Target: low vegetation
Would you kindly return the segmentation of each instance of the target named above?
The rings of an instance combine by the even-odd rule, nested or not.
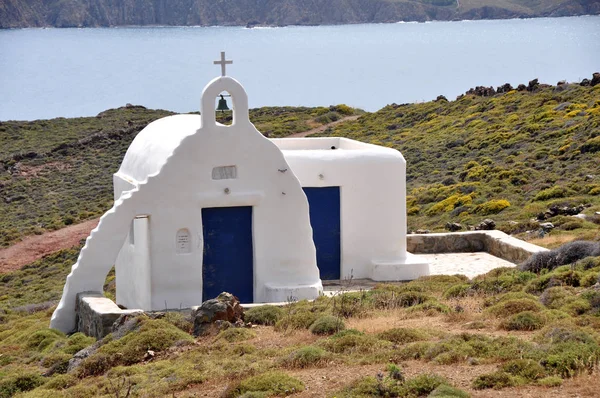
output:
[[[191,395],[199,391],[210,391],[216,395],[236,397],[262,397],[291,395],[314,387],[309,371],[314,370],[325,376],[337,372],[336,383],[323,382],[319,396],[342,397],[378,396],[397,397],[465,397],[484,389],[502,389],[509,397],[513,388],[527,388],[533,396],[551,395],[555,388],[568,386],[572,379],[597,371],[600,359],[600,293],[596,288],[600,271],[600,256],[577,258],[572,263],[555,267],[552,257],[546,263],[537,261],[535,269],[500,268],[470,280],[461,276],[429,276],[407,283],[381,284],[371,290],[291,303],[282,307],[261,306],[246,310],[246,319],[255,323],[253,328],[230,327],[198,338],[192,337],[191,322],[183,312],[131,317],[115,332],[98,341],[79,333],[68,336],[46,327],[61,292],[62,284],[78,250],[66,250],[47,257],[12,273],[3,274],[0,295],[0,397],[9,397],[20,393],[26,397],[76,396],[81,397],[125,395],[128,390],[131,396]],[[449,369],[463,369],[460,386]],[[571,244],[551,252],[558,256],[573,249]]]
[[[287,396],[302,392],[331,397],[467,397],[487,389],[499,389],[508,396],[525,389],[531,396],[559,396],[577,380],[597,371],[600,358],[600,261],[599,236],[600,186],[596,146],[600,130],[600,87],[562,86],[510,92],[489,97],[464,96],[457,100],[408,105],[392,105],[354,121],[342,123],[324,134],[341,135],[400,149],[408,161],[410,228],[443,229],[447,221],[470,225],[492,216],[503,230],[556,249],[536,255],[516,268],[499,268],[472,279],[457,275],[423,277],[408,283],[379,284],[373,289],[290,303],[282,307],[260,306],[245,311],[245,319],[252,327],[215,330],[199,338],[192,337],[192,323],[184,312],[131,317],[120,329],[98,341],[78,333],[69,336],[47,328],[71,265],[76,261],[79,247],[58,251],[13,272],[0,274],[0,397],[191,396],[200,393],[212,396],[247,397]],[[0,246],[8,246],[24,236],[58,228],[101,215],[112,203],[111,177],[133,137],[149,122],[171,113],[134,107],[106,111],[94,118],[0,123]],[[250,115],[259,130],[273,137],[306,130],[357,112],[343,105],[325,108],[262,108]],[[582,206],[585,219],[558,213],[554,210]],[[105,295],[114,297],[114,273],[108,275]],[[539,222],[553,222],[555,229],[541,233]],[[595,392],[600,386],[596,379],[590,381]]]
[[[558,86],[540,86],[532,91],[511,91],[490,96],[463,95],[453,101],[440,100],[416,104],[392,104],[374,113],[365,114],[357,120],[340,124],[322,135],[340,136],[394,148],[402,152],[407,161],[407,170],[409,230],[443,231],[447,222],[460,223],[465,230],[492,216],[500,230],[533,240],[539,237],[540,223],[530,221],[551,207],[571,207],[583,205],[582,213],[587,216],[585,220],[556,214],[545,217],[539,222],[552,222],[556,227],[549,235],[564,235],[569,239],[600,239],[600,217],[594,214],[600,210],[600,175],[597,162],[600,133],[600,86],[584,87],[577,84],[566,84]],[[560,244],[547,239],[537,243],[553,246]]]

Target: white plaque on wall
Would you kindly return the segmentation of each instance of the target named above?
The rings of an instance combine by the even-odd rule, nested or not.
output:
[[[191,252],[191,237],[190,233],[188,229],[184,228],[177,231],[176,238],[176,250],[177,254],[186,254]]]

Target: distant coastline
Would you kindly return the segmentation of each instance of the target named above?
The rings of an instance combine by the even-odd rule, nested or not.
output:
[[[122,0],[117,7],[110,0],[76,0],[65,2],[53,0],[41,2],[34,0],[4,0],[0,6],[0,29],[11,29],[39,27],[72,28],[123,27],[177,27],[240,26],[249,28],[267,27],[339,25],[349,24],[479,20],[600,15],[600,0],[543,0],[533,3],[527,0],[501,1],[489,3],[485,0],[367,0],[266,0],[259,2],[248,0],[241,0],[226,3],[203,0],[192,2],[181,0]]]

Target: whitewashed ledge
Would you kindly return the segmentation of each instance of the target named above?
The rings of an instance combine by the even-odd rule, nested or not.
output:
[[[411,234],[407,235],[407,250],[414,254],[455,253],[480,252],[485,252],[515,264],[521,263],[536,253],[549,250],[548,249],[532,244],[510,236],[500,231],[494,230],[492,231],[478,231],[443,233],[419,234]]]

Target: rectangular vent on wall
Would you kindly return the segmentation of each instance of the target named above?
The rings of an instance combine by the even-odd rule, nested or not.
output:
[[[224,166],[214,167],[212,170],[212,179],[215,180],[232,179],[236,179],[237,177],[237,167],[234,165],[230,166]]]

